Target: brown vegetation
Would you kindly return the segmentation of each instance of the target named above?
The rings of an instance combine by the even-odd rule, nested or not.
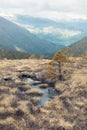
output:
[[[38,60],[8,60],[1,60],[0,63],[0,115],[0,130],[87,130],[87,60],[84,58],[80,57],[76,58],[70,57],[68,63],[64,64],[63,68],[67,75],[71,74],[71,78],[67,80],[61,82],[59,81],[55,84],[56,90],[60,92],[58,96],[50,101],[48,101],[44,107],[37,107],[36,104],[39,100],[37,97],[33,97],[29,94],[31,90],[30,89],[27,82],[24,81],[19,79],[19,75],[24,74],[28,76],[33,76],[38,78],[39,79],[43,79],[43,77],[45,77],[46,72],[45,68],[48,66],[49,60],[42,60],[44,59]],[[35,89],[33,92],[35,93]],[[26,93],[29,92],[28,94]]]

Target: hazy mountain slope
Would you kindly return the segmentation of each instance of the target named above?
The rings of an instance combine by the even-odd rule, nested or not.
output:
[[[81,40],[70,46],[71,49],[73,54],[79,56],[77,55],[81,55],[85,52],[87,52],[87,37],[86,37]]]
[[[39,39],[39,38],[32,34],[28,31],[22,27],[20,27],[17,25],[1,17],[0,18],[0,48],[6,48],[14,50],[19,50],[31,53],[40,54],[47,55],[51,53],[56,51],[58,48],[59,47],[60,49],[60,46],[56,46],[56,45],[50,42],[43,40]]]
[[[31,32],[36,35],[40,38],[47,40],[48,40],[57,44],[58,45],[66,45],[66,46],[76,42],[77,41],[81,39],[86,36],[87,36],[87,21],[77,20],[79,21],[54,21],[49,19],[34,17],[26,15],[15,15],[15,16],[8,18],[11,20],[24,27]]]
[[[5,59],[3,58],[12,59],[22,59],[29,58],[30,54],[23,52],[16,51],[12,51],[7,49],[4,49],[0,48],[0,59]]]

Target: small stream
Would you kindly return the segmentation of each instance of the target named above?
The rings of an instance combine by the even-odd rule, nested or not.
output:
[[[34,89],[41,90],[43,94],[40,96],[39,95],[40,99],[40,103],[39,101],[38,105],[43,106],[44,106],[46,102],[54,98],[56,98],[54,97],[58,95],[58,94],[56,90],[52,87],[40,88],[39,89],[38,85],[33,85],[32,84],[31,89]]]
[[[58,94],[58,93],[55,89],[55,88],[51,86],[46,87],[42,88],[44,87],[39,87],[39,84],[43,84],[39,81],[33,80],[31,78],[27,78],[26,77],[25,82],[29,83],[31,90],[33,89],[37,90],[36,89],[41,91],[42,93],[42,95],[40,95],[36,96],[40,98],[39,104],[38,102],[38,106],[44,106],[47,101],[51,100],[57,96]]]

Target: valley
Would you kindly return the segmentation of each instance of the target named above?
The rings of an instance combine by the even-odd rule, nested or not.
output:
[[[24,0],[0,0],[0,130],[87,130],[87,0]]]
[[[25,29],[34,34],[38,37],[44,40],[46,40],[54,43],[58,46],[59,45],[61,47],[65,46],[65,47],[70,45],[78,41],[87,36],[87,21],[85,20],[73,20],[69,21],[65,20],[56,20],[54,19],[52,20],[48,18],[42,18],[34,16],[26,15],[14,15],[11,17],[6,17],[6,19],[8,19],[13,22],[14,22],[20,26],[25,28]]]
[[[60,22],[48,19],[41,18],[37,17],[32,17],[25,15],[15,15],[15,20],[13,15],[10,19],[8,15],[8,17],[0,17],[0,130],[87,130],[87,28],[87,21],[77,20],[79,21],[73,21],[69,22],[69,21]]]

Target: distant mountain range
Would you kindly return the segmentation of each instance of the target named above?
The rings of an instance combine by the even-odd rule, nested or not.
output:
[[[27,52],[31,54],[32,53],[42,55],[50,55],[50,54],[55,52],[56,50],[61,48],[62,47],[64,46],[58,45],[57,45],[54,43],[44,40],[43,40],[39,38],[35,35],[26,30],[24,27],[21,27],[10,21],[5,19],[5,18],[0,17],[0,48],[6,48],[10,50],[15,50],[25,52]]]
[[[76,55],[80,55],[84,53],[87,49],[87,21],[79,21],[65,22],[67,21],[62,22],[54,21],[47,19],[32,17],[25,15],[15,15],[17,16],[2,18],[4,17],[0,17],[0,48],[4,48],[0,50],[1,52],[1,56],[3,57],[2,52],[7,52],[4,54],[9,54],[9,50],[11,50],[10,52],[12,56],[12,50],[14,56],[16,52],[19,56],[18,52],[22,52],[21,55],[21,57],[23,53],[25,56],[29,53],[30,54],[35,54],[48,56],[51,55],[51,56],[58,50],[69,46],[71,49],[73,54]]]
[[[25,27],[28,30],[39,37],[39,38],[44,39],[50,41],[54,43],[56,43],[57,47],[59,45],[62,45],[67,46],[72,44],[87,36],[87,21],[80,20],[76,21],[55,21],[48,19],[41,18],[28,16],[29,15],[16,15],[12,17],[7,17],[7,18],[21,26]]]
[[[84,54],[86,52],[87,54],[87,37],[84,38],[74,44],[70,46],[72,54],[76,56],[79,56],[80,54],[80,56]]]

